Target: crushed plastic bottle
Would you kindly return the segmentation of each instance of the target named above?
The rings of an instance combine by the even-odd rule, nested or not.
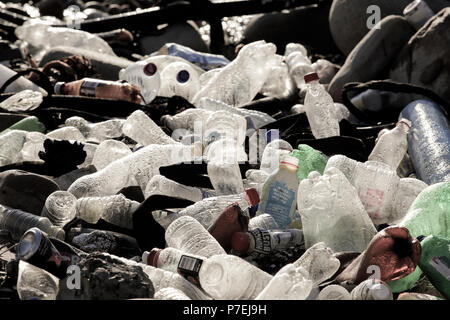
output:
[[[147,104],[151,103],[157,95],[161,86],[160,71],[156,64],[152,62],[144,61],[137,61],[126,68],[119,71],[119,80],[124,80],[133,85],[138,86],[142,95],[144,99],[144,103]]]
[[[189,64],[182,62],[172,62],[161,71],[161,86],[158,93],[159,96],[167,97],[171,97],[175,95],[180,96],[191,102],[195,95],[200,89],[199,75]]]
[[[18,267],[17,290],[20,300],[56,300],[59,287],[59,279],[53,275],[46,271],[33,265],[21,260]]]
[[[73,219],[77,215],[77,211],[76,207],[77,199],[70,193],[66,191],[55,191],[47,197],[44,208],[42,210],[41,217],[47,217],[55,226],[62,227],[67,223]]]
[[[111,163],[122,158],[132,154],[132,152],[129,147],[122,142],[115,140],[110,139],[102,141],[96,148],[92,160],[92,165],[94,165],[97,170],[101,170],[108,166]]]

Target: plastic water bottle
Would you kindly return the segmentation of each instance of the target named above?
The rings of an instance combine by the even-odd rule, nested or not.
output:
[[[384,281],[375,279],[367,279],[361,283],[351,291],[350,295],[352,300],[393,300],[392,292],[389,287]]]
[[[150,266],[146,266],[142,269],[149,277],[153,285],[156,293],[162,289],[167,288],[174,288],[179,290],[191,299],[194,300],[212,300],[208,295],[195,285],[190,282],[177,273],[172,272]]]
[[[299,51],[295,51],[291,53],[286,57],[286,62],[289,68],[289,72],[291,76],[294,80],[298,89],[302,89],[305,84],[304,75],[314,72],[314,70],[309,59]]]
[[[128,155],[133,154],[129,147],[120,141],[109,139],[110,140],[105,140],[98,145],[93,156],[92,163],[97,170],[101,170],[107,166],[111,163]]]
[[[144,195],[147,198],[152,195],[165,195],[167,196],[181,198],[196,202],[203,200],[203,199],[216,196],[214,190],[208,190],[200,188],[192,187],[181,184],[169,179],[164,176],[160,175],[155,175],[149,182],[145,190]]]
[[[20,130],[13,130],[1,135],[0,136],[0,166],[2,166],[19,161],[21,155],[21,151],[24,144],[26,140],[27,132]]]
[[[212,235],[195,219],[189,216],[182,216],[171,223],[166,230],[165,237],[168,246],[176,248],[190,254],[198,255],[206,257],[210,257],[214,255],[223,254],[227,253],[224,250]]]
[[[7,230],[9,231],[11,235],[13,240],[18,241],[25,232],[32,227],[36,227],[48,234],[49,236],[57,238],[62,240],[65,238],[65,234],[64,230],[59,227],[53,225],[48,218],[35,215],[31,213],[25,212],[21,210],[15,209],[0,205],[0,229]]]
[[[20,260],[18,265],[17,292],[21,300],[56,300],[59,287],[59,279],[53,275],[46,271],[22,260]]]
[[[232,247],[234,252],[243,255],[250,255],[253,257],[270,255],[274,251],[280,250],[304,244],[304,238],[302,230],[295,229],[279,230],[270,230],[254,229],[247,232],[234,232],[232,239]]]
[[[328,168],[322,177],[318,172],[313,172],[309,174],[308,178],[302,181],[298,189],[298,209],[301,216],[302,223],[305,240],[305,247],[309,248],[316,243],[321,242],[325,242],[332,250],[337,252],[344,251],[354,251],[361,252],[365,250],[370,241],[377,232],[376,229],[359,198],[356,190],[346,178],[342,172],[335,168]]]
[[[273,216],[280,228],[284,229],[289,225],[296,207],[296,202],[298,186],[299,183],[297,175],[298,165],[298,159],[288,155],[287,156],[283,156],[280,162],[279,169],[268,178],[264,185],[260,203],[258,210],[261,213],[267,213]]]
[[[135,110],[127,119],[123,125],[122,132],[127,136],[131,138],[140,144],[144,146],[152,144],[174,144],[178,143],[171,138],[151,119],[141,110]]]
[[[120,70],[119,75],[119,80],[124,80],[131,84],[139,87],[141,93],[144,98],[144,103],[148,104],[154,100],[158,93],[161,85],[160,71],[155,63],[146,61],[138,61],[128,66],[126,69]]]
[[[102,197],[85,197],[77,200],[76,202],[77,216],[81,219],[89,223],[93,224],[97,223],[100,218],[112,224],[129,229],[133,229],[132,215],[139,205],[139,202],[127,199],[126,197],[121,194]]]
[[[159,173],[159,167],[166,166],[187,161],[195,161],[198,157],[202,155],[203,147],[201,143],[195,143],[190,146],[185,146],[181,144],[155,145],[149,145],[142,148],[129,155],[114,161],[104,168],[92,174],[81,177],[72,184],[67,191],[72,192],[77,198],[86,197],[113,195],[118,193],[123,188],[132,185],[138,185],[144,191],[148,183],[153,176]]]
[[[157,300],[192,300],[192,299],[188,297],[185,293],[178,289],[170,287],[166,287],[168,288],[163,288],[154,293],[154,299]]]
[[[292,263],[286,265],[281,269],[279,270],[262,291],[254,300],[306,300],[313,288],[313,283],[309,278],[308,273],[301,267],[296,267]]]
[[[272,278],[272,276],[242,259],[233,255],[220,254],[211,257],[203,262],[199,272],[200,286],[213,298],[223,300],[248,300],[256,298],[258,294],[262,291]]]
[[[328,285],[320,291],[319,296],[318,294],[317,300],[352,300],[350,294],[344,287],[337,285]]]
[[[206,97],[224,102],[226,104],[238,107],[253,100],[262,87],[270,73],[271,66],[279,61],[275,56],[276,48],[274,44],[261,40],[246,45],[239,51],[238,56],[211,79],[195,96],[192,103],[196,105],[201,98]]]
[[[250,219],[248,228],[251,230],[257,229],[264,230],[272,230],[279,229],[278,225],[272,215],[268,214],[260,214]]]
[[[395,128],[385,133],[380,137],[374,148],[368,158],[368,160],[373,161],[377,161],[385,163],[389,165],[396,170],[404,157],[406,153],[408,148],[407,135],[411,127],[411,121],[404,119],[402,119],[397,123]]]
[[[408,119],[414,124],[408,135],[408,152],[410,156],[417,174],[418,178],[430,185],[440,182],[450,181],[450,153],[447,148],[450,144],[450,125],[448,120],[439,105],[431,101],[425,100],[417,100],[409,104],[404,108],[399,117]]]
[[[126,120],[120,119],[114,119],[95,123],[91,123],[81,117],[77,116],[73,116],[65,120],[65,125],[77,128],[83,135],[88,141],[93,141],[99,143],[107,139],[112,139],[121,137],[122,133],[122,127],[125,121]]]
[[[279,138],[278,132],[273,131],[275,130],[269,130],[266,135],[266,140],[268,143],[264,149],[261,161],[260,169],[270,175],[271,174],[278,170],[281,158],[286,155],[288,155],[293,151],[293,147],[286,141]]]
[[[55,226],[62,227],[76,216],[77,212],[76,205],[77,199],[70,193],[66,191],[55,191],[47,197],[44,207],[41,214],[42,217],[47,217]]]
[[[336,111],[332,97],[319,82],[319,78],[317,73],[309,73],[304,76],[305,82],[308,87],[304,102],[306,113],[311,129],[312,133],[316,139],[331,137],[340,135],[340,129],[336,114]]]
[[[258,194],[262,194],[262,190],[265,182],[268,178],[269,174],[261,170],[251,169],[246,171],[246,178],[244,181],[244,186],[246,189],[250,188],[254,188],[257,190]]]
[[[29,132],[26,134],[26,138],[20,153],[20,159],[23,161],[41,161],[39,154],[40,151],[44,152],[45,150],[44,145],[43,147],[44,142],[47,138],[44,133],[36,132]]]
[[[180,96],[191,102],[195,95],[200,89],[199,75],[189,64],[182,62],[172,62],[161,71],[161,86],[158,95],[166,97],[171,97],[175,95]]]

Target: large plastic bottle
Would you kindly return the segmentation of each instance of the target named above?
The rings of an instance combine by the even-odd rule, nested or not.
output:
[[[298,165],[298,159],[288,155],[282,157],[280,162],[279,169],[270,176],[266,181],[264,185],[260,203],[258,208],[258,212],[271,214],[281,229],[286,228],[290,223],[296,207],[296,202],[298,186],[299,183],[297,175]]]
[[[200,285],[209,295],[215,299],[226,300],[248,300],[256,298],[258,294],[262,291],[272,278],[272,276],[242,259],[233,255],[220,254],[211,257],[203,262],[199,272]]]
[[[141,110],[135,110],[127,119],[123,125],[122,130],[125,135],[131,138],[140,144],[145,146],[152,144],[174,144],[178,143],[170,137],[151,119]]]
[[[309,73],[303,77],[308,88],[306,94],[304,103],[308,120],[311,128],[312,133],[316,139],[331,137],[340,135],[340,129],[336,114],[336,111],[332,97],[319,82],[319,78],[317,73]]]
[[[66,127],[59,128],[51,131],[46,134],[46,137],[49,138],[56,140],[71,140],[80,142],[84,142],[87,140],[86,139],[83,135],[77,128],[70,126],[64,126]]]
[[[165,237],[168,246],[176,248],[187,253],[206,257],[210,257],[214,255],[223,254],[227,253],[210,233],[195,219],[189,216],[182,216],[171,223],[166,230]]]
[[[175,95],[180,96],[191,102],[195,95],[200,89],[199,75],[189,64],[182,62],[172,62],[161,71],[161,85],[158,96],[171,97]]]
[[[92,165],[94,165],[97,170],[102,170],[111,163],[128,155],[132,154],[131,150],[127,145],[120,141],[109,139],[100,143],[96,149],[92,159]]]
[[[372,238],[377,232],[375,227],[372,222],[359,198],[356,190],[348,181],[342,172],[335,168],[329,167],[322,176],[317,172],[313,172],[309,174],[307,179],[302,180],[298,189],[298,209],[302,219],[302,223],[305,240],[305,247],[309,248],[316,243],[321,242],[325,242],[329,248],[336,252],[345,251],[353,251],[360,252],[364,251]]]
[[[266,137],[267,144],[264,149],[261,160],[260,170],[264,171],[270,175],[277,171],[282,156],[288,155],[293,151],[293,147],[286,141],[279,138],[279,134],[276,130],[271,130],[267,132]]]
[[[133,213],[138,207],[140,203],[132,200],[130,200],[121,194],[102,197],[86,197],[76,200],[76,207],[77,217],[89,223],[93,224],[97,223],[100,218],[112,224],[129,229],[133,229],[133,221],[132,217]]]
[[[9,231],[13,240],[18,241],[25,232],[32,227],[36,227],[48,234],[49,236],[57,238],[62,240],[65,238],[65,234],[64,230],[59,227],[53,225],[48,218],[35,215],[21,210],[15,209],[0,205],[0,229]]]
[[[268,214],[260,214],[250,219],[248,229],[249,227],[249,230],[257,229],[257,228],[261,230],[270,230],[279,229],[278,225],[272,215]]]
[[[195,143],[190,146],[185,146],[181,144],[155,145],[148,145],[129,155],[110,163],[107,167],[92,174],[84,176],[78,179],[67,189],[78,198],[85,197],[113,195],[117,193],[123,188],[132,185],[138,185],[144,191],[149,181],[155,174],[159,174],[159,167],[187,161],[193,161],[202,155],[203,148],[201,143]]]
[[[121,137],[122,133],[122,128],[125,120],[121,119],[114,119],[93,123],[89,122],[83,118],[78,116],[74,116],[66,119],[65,123],[67,126],[71,126],[77,128],[83,135],[88,141],[93,141],[99,143],[107,139],[112,139]]]
[[[20,260],[18,265],[17,292],[21,300],[56,300],[59,286],[59,279],[55,276],[44,270],[22,260]]]
[[[181,198],[197,202],[210,197],[216,196],[215,191],[213,190],[208,190],[201,188],[192,187],[181,184],[169,179],[164,176],[160,175],[155,175],[149,182],[145,190],[144,195],[146,198],[152,195],[165,195],[167,196]]]
[[[166,115],[161,118],[161,123],[170,129],[174,131],[180,129],[189,130],[190,132],[194,132],[198,134],[202,134],[205,129],[206,119],[214,112],[208,110],[196,108],[190,108],[174,115],[175,116]]]
[[[66,191],[55,191],[47,197],[44,207],[41,214],[42,217],[47,217],[55,226],[62,227],[76,216],[77,213],[76,206],[77,199],[70,193]]]
[[[144,103],[148,104],[154,100],[158,93],[161,85],[160,75],[160,71],[156,64],[152,62],[144,61],[138,61],[119,71],[119,80],[124,80],[130,83],[139,87],[142,95],[144,99]]]
[[[439,105],[429,100],[417,100],[409,104],[404,108],[399,117],[408,119],[413,125],[408,135],[408,152],[412,160],[418,178],[430,185],[439,182],[450,181],[450,153],[448,147],[450,144],[450,125],[448,120]]]
[[[395,128],[383,134],[382,134],[368,158],[369,161],[377,161],[385,163],[389,165],[396,170],[404,157],[406,153],[408,148],[407,135],[411,127],[411,122],[406,119],[402,119],[397,123]]]

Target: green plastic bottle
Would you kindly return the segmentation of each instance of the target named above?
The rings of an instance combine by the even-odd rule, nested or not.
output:
[[[421,259],[419,263],[420,268],[426,275],[435,288],[440,292],[448,299],[450,299],[450,239],[439,236],[432,235],[425,238],[421,241],[422,251]]]
[[[7,129],[0,133],[1,134],[5,133],[11,130],[21,130],[31,132],[35,131],[39,132],[44,133],[46,130],[45,126],[40,122],[36,116],[29,116],[17,122],[11,126]]]
[[[450,182],[441,182],[430,186],[423,190],[414,201],[409,209],[407,214],[398,225],[407,227],[412,237],[427,236],[432,235],[446,238],[450,238]],[[388,283],[393,292],[401,292],[409,290],[419,279],[422,273],[421,267],[416,267],[414,272],[405,277]]]
[[[304,144],[300,144],[297,149],[296,149],[289,155],[296,157],[299,161],[299,167],[297,173],[297,175],[300,181],[307,178],[308,174],[313,171],[316,171],[323,175],[327,163],[327,159],[316,150],[309,146]]]

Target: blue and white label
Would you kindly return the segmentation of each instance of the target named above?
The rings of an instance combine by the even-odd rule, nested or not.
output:
[[[275,220],[281,228],[287,227],[291,221],[290,217],[290,213],[292,206],[295,201],[295,196],[296,192],[294,190],[290,189],[283,183],[276,181],[270,188],[267,201],[266,207],[264,213],[270,214]]]

